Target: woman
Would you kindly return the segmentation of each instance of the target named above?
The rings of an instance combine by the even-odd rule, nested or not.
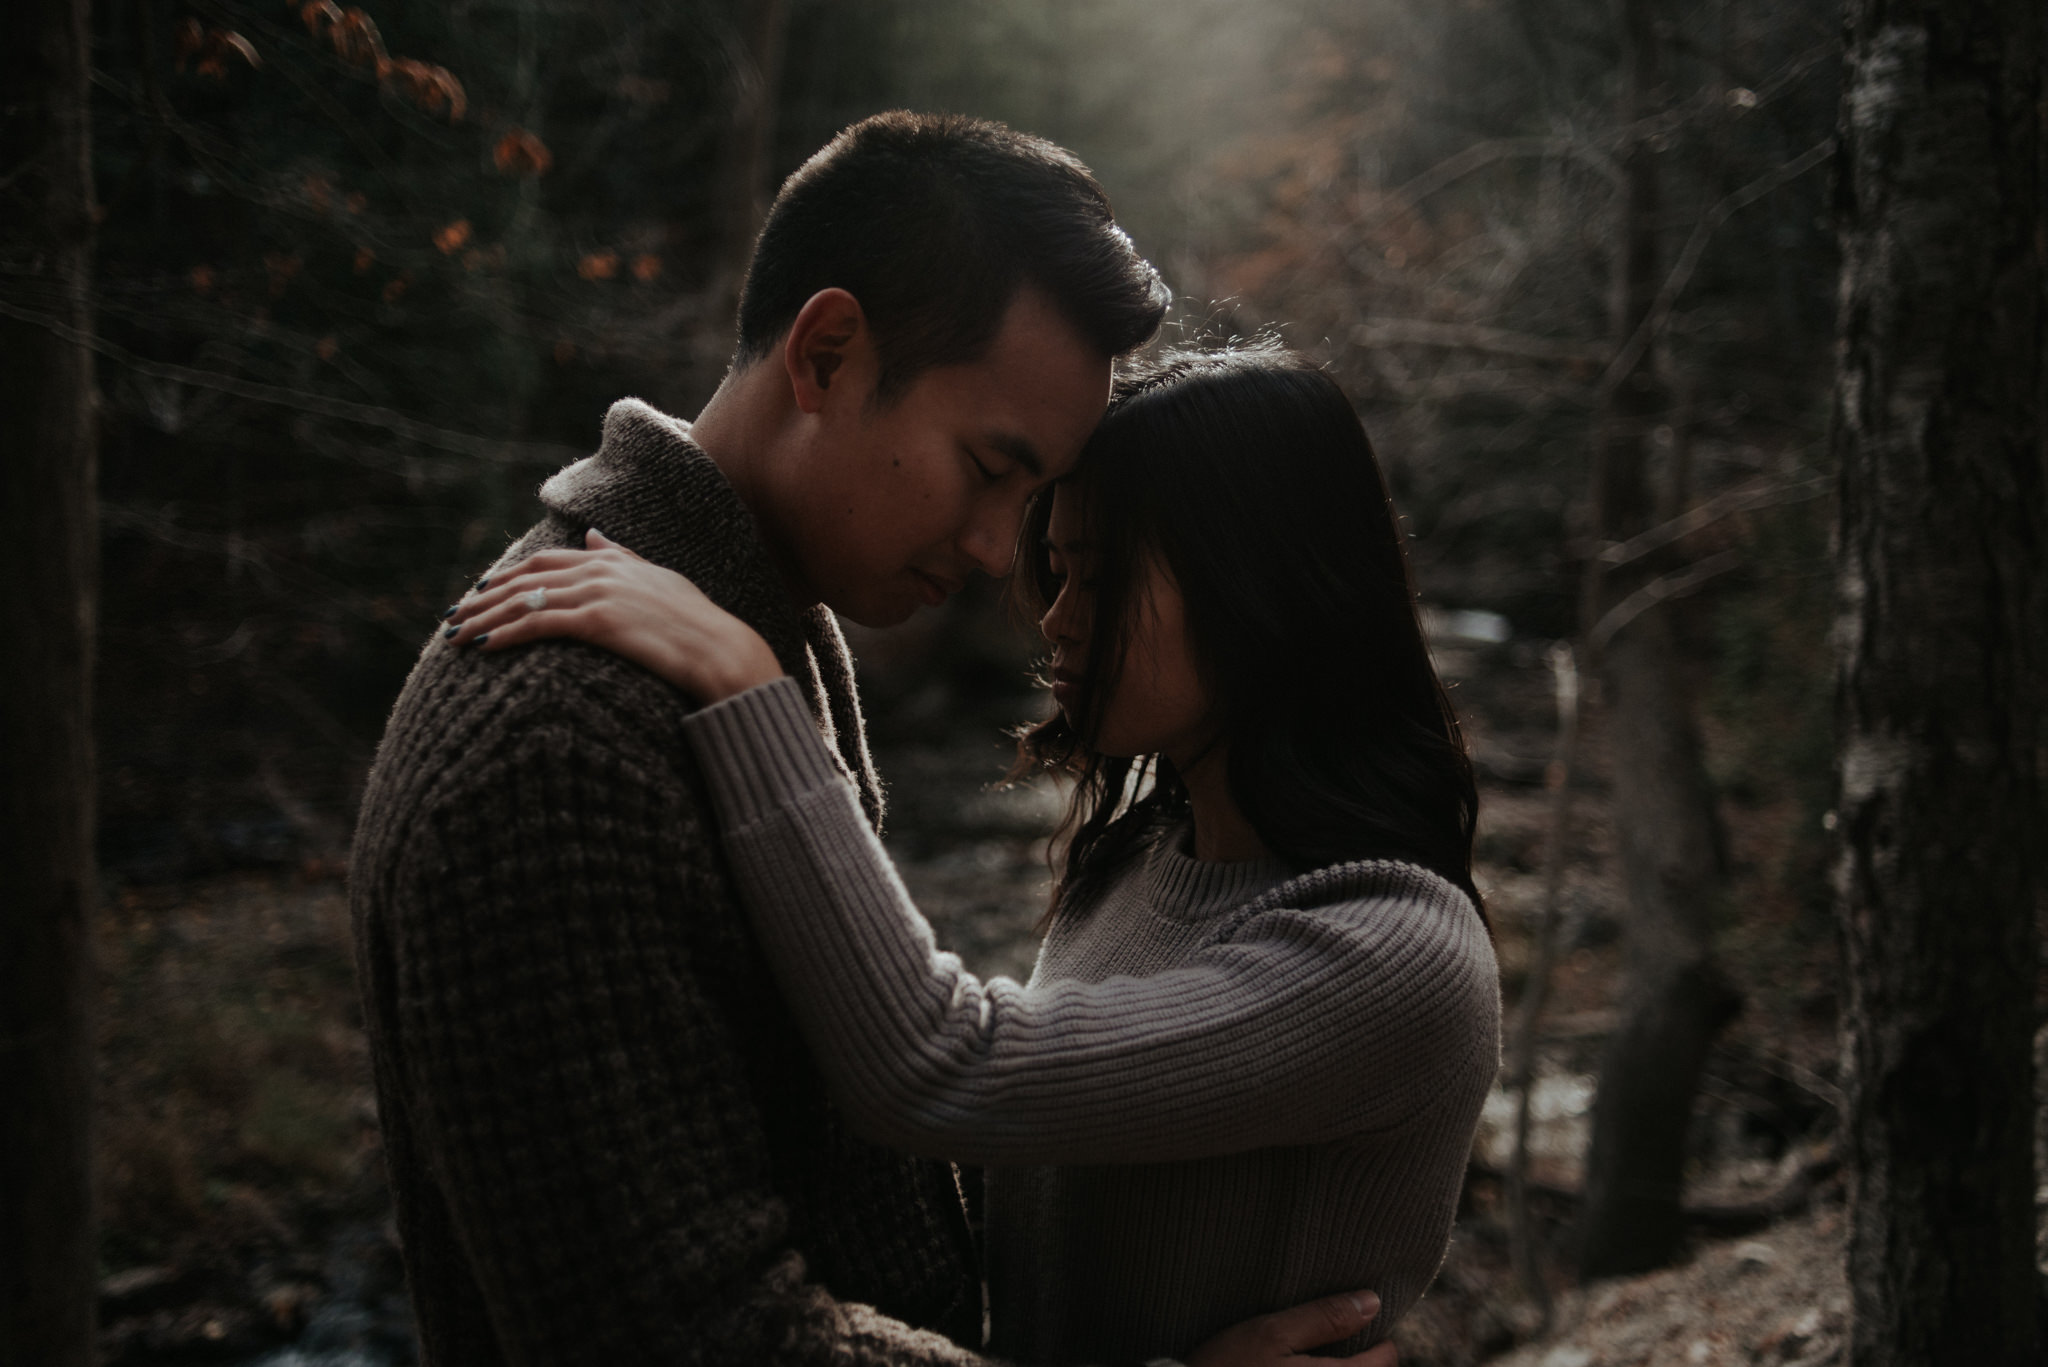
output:
[[[1021,1362],[1114,1361],[1185,1352],[1224,1325],[1347,1287],[1375,1287],[1385,1308],[1352,1349],[1376,1340],[1421,1293],[1441,1260],[1475,1124],[1498,1061],[1498,974],[1469,870],[1476,795],[1458,727],[1420,632],[1399,531],[1363,426],[1334,381],[1284,352],[1179,355],[1122,384],[1075,477],[1040,500],[1026,526],[1024,592],[1042,609],[1058,713],[1021,738],[1021,763],[1077,779],[1063,872],[1031,982],[979,981],[934,946],[802,702],[763,641],[678,577],[612,549],[577,563],[541,556],[463,606],[459,638],[497,648],[546,635],[576,635],[645,663],[708,704],[691,722],[732,862],[777,978],[850,1121],[872,1140],[984,1167],[993,1351]],[[543,585],[569,608],[603,601],[607,612],[527,611],[526,594]]]

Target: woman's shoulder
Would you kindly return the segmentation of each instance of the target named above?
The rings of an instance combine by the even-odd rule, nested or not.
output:
[[[1454,917],[1468,916],[1477,921],[1479,914],[1470,897],[1460,888],[1432,870],[1410,862],[1381,859],[1336,863],[1294,875],[1246,905],[1243,912],[1251,913],[1276,907],[1312,908],[1357,903],[1401,902]]]
[[[1471,981],[1475,987],[1497,993],[1498,968],[1488,927],[1466,891],[1429,869],[1399,860],[1369,860],[1333,864],[1289,877],[1219,921],[1212,943],[1276,936],[1325,942],[1325,951],[1362,957],[1411,972],[1446,974]]]
[[[1477,932],[1480,939],[1490,941],[1483,918],[1465,890],[1422,865],[1396,860],[1377,859],[1335,863],[1292,875],[1241,906],[1228,918],[1227,929],[1234,931],[1264,914],[1277,911],[1316,912],[1346,920],[1412,921]]]

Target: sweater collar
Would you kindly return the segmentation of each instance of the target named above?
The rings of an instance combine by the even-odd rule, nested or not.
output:
[[[607,411],[599,451],[562,469],[543,484],[539,496],[549,511],[577,528],[595,528],[652,562],[687,576],[715,603],[748,623],[765,639],[782,666],[804,689],[814,718],[854,780],[871,821],[880,824],[880,787],[868,754],[851,661],[835,619],[821,603],[802,610],[792,603],[750,512],[714,461],[689,436],[689,424],[636,399],[623,399]]]
[[[1178,920],[1203,920],[1243,905],[1286,879],[1290,871],[1286,862],[1272,858],[1235,861],[1208,861],[1195,859],[1186,847],[1192,838],[1192,826],[1181,820],[1161,831],[1147,859],[1147,875],[1152,886],[1148,904],[1161,915]]]

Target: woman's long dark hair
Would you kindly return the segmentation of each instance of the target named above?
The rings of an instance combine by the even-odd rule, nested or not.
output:
[[[1184,787],[1165,756],[1105,757],[1090,744],[1094,723],[1121,670],[1148,557],[1161,561],[1183,596],[1191,651],[1221,718],[1230,795],[1269,851],[1299,870],[1369,858],[1407,861],[1432,870],[1481,903],[1470,873],[1477,793],[1461,730],[1423,639],[1403,539],[1373,450],[1355,409],[1333,380],[1302,358],[1274,347],[1174,354],[1121,380],[1077,470],[1094,580],[1094,614],[1076,726],[1061,713],[1020,733],[1017,772],[1064,771],[1078,781],[1065,824],[1066,855],[1049,920],[1073,915],[1110,871],[1189,802]],[[1040,616],[1058,593],[1044,544],[1052,499],[1047,490],[1027,516],[1017,588],[1024,610]]]

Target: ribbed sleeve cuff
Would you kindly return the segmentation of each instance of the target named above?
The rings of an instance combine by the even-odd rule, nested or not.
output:
[[[683,724],[712,789],[714,801],[729,828],[751,824],[788,801],[844,778],[815,723],[796,680],[785,675],[695,712]]]

